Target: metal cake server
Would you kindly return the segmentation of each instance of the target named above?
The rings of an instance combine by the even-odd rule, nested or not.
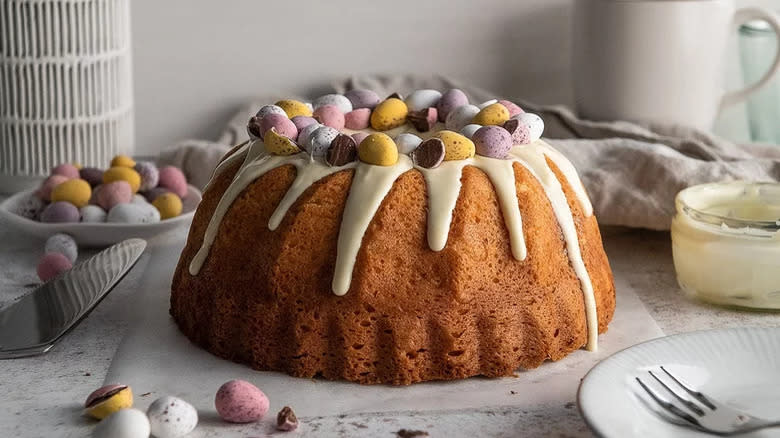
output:
[[[128,239],[106,249],[51,280],[0,311],[0,359],[18,358],[42,354],[50,350],[58,340],[77,325],[121,280],[131,269],[141,256],[146,247],[146,242],[141,239]]]

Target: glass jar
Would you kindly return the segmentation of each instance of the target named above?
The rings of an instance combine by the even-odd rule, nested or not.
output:
[[[743,79],[745,83],[756,83],[771,66],[777,49],[777,40],[771,27],[765,21],[753,20],[739,27],[739,48],[742,67]],[[779,144],[780,140],[780,125],[776,122],[780,114],[780,78],[774,77],[765,87],[750,95],[747,99],[747,110],[752,141]]]
[[[766,309],[780,309],[780,209],[780,183],[727,182],[698,185],[683,190],[676,196],[676,214],[672,222],[671,232],[674,263],[679,285],[688,295],[710,302],[722,305]]]

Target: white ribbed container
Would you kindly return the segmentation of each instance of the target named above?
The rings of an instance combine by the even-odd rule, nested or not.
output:
[[[87,166],[106,167],[113,156],[119,153],[130,154],[134,147],[132,78],[129,0],[0,0],[0,192],[16,191],[39,180],[55,165],[65,162],[75,162]]]

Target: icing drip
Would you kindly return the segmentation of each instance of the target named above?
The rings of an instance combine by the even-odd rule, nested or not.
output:
[[[403,154],[394,166],[376,166],[360,162],[356,169],[345,206],[337,243],[337,257],[332,285],[333,292],[337,295],[342,296],[348,291],[351,281],[352,272],[362,240],[364,234],[380,205],[398,177],[413,167],[411,159]]]
[[[562,154],[550,145],[539,140],[527,146],[528,147],[540,150],[552,161],[565,177],[576,196],[586,217],[593,215],[593,208],[582,182],[578,175],[574,165]]]
[[[437,169],[416,168],[424,175],[428,192],[428,209],[427,238],[430,249],[434,251],[440,251],[445,247],[447,240],[453,213],[460,192],[461,184],[460,180],[463,167],[470,164],[473,160],[456,160],[443,162]],[[433,196],[434,192],[438,196]]]
[[[220,162],[215,168],[211,177],[203,189],[204,193],[209,188],[218,175],[219,175],[228,167],[235,162],[240,160],[249,155],[247,151],[253,149],[254,141],[249,140],[241,145],[241,147],[228,157]]]

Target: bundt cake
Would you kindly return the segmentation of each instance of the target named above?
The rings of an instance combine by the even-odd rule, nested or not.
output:
[[[421,381],[509,375],[519,369],[535,368],[548,359],[557,360],[580,347],[596,350],[598,334],[605,331],[616,306],[613,279],[589,199],[571,163],[542,139],[543,120],[508,101],[491,101],[473,106],[461,90],[417,90],[404,99],[397,93],[383,100],[367,89],[323,96],[310,104],[288,99],[263,107],[248,123],[249,140],[230,151],[214,172],[198,208],[173,279],[170,313],[186,337],[214,354],[262,370],[277,370],[296,376],[403,385]]]

